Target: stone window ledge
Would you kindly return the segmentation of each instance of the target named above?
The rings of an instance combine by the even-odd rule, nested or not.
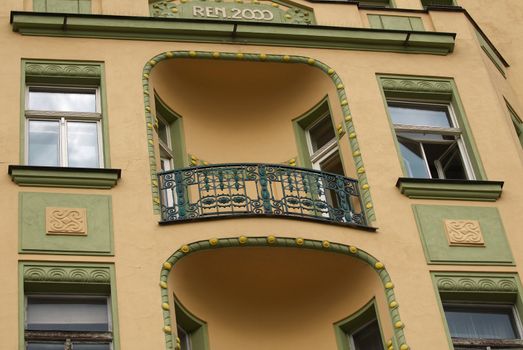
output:
[[[466,180],[431,179],[415,178],[411,178],[399,177],[396,185],[401,193],[410,198],[421,199],[461,200],[476,201],[495,201],[500,198],[504,182],[500,181]]]
[[[8,165],[8,173],[11,177],[13,182],[21,186],[54,187],[79,188],[88,188],[109,189],[116,186],[117,182],[121,176],[121,169],[87,168],[53,167],[41,166]]]

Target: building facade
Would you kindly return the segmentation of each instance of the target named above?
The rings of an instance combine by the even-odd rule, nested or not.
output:
[[[2,234],[0,348],[37,350],[230,349],[317,349],[360,350],[523,349],[522,217],[523,131],[523,4],[518,0],[346,0],[4,0],[0,3],[3,112],[0,145]]]

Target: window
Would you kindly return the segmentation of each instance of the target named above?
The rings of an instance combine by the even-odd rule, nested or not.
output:
[[[384,15],[374,15],[368,14],[369,23],[371,28],[380,29],[404,30],[413,31],[424,31],[424,28],[422,20],[420,17],[394,16]]]
[[[320,119],[309,127],[306,132],[307,141],[311,164],[313,169],[344,175],[344,173],[339,152],[336,134],[329,114],[324,114]]]
[[[374,319],[360,328],[349,334],[350,350],[382,350],[384,347],[381,339],[381,335],[378,323],[376,319]]]
[[[523,345],[521,338],[521,328],[519,319],[514,305],[508,304],[472,304],[444,303],[443,307],[448,327],[454,346],[455,350],[475,348],[473,349],[499,349],[512,348],[516,345]]]
[[[444,103],[417,103],[398,100],[387,100],[389,114],[394,128],[405,170],[408,176],[413,178],[452,179],[476,179],[468,157],[461,130],[451,105]]]
[[[71,295],[26,295],[26,314],[25,335],[27,350],[110,350],[112,341],[111,314],[110,316],[108,297],[103,296]]]
[[[455,1],[453,0],[421,0],[423,7],[432,6],[455,6]]]
[[[42,12],[72,13],[82,13],[91,14],[91,0],[33,0],[33,11]]]
[[[390,0],[362,0],[357,2],[361,5],[366,5],[384,7],[391,7]]]
[[[207,330],[207,324],[193,315],[181,305],[181,303],[175,298],[175,312],[177,327],[177,335],[180,340],[180,350],[208,350],[209,348]]]
[[[26,109],[25,113],[26,121],[26,161],[28,165],[88,168],[103,168],[101,120],[99,90],[95,88],[84,88],[33,86],[28,86],[26,90]]]

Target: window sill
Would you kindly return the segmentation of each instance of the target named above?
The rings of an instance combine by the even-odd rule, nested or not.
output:
[[[11,177],[13,182],[21,186],[63,187],[72,188],[90,188],[109,189],[116,186],[118,180],[121,176],[121,169],[83,168],[54,167],[42,166],[8,165],[8,173]]]
[[[401,193],[410,198],[421,199],[461,200],[476,201],[495,201],[500,198],[504,182],[500,181],[457,180],[432,179],[412,178],[399,177],[396,185]]]

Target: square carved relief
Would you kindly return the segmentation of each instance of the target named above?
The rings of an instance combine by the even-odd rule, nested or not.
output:
[[[46,207],[46,234],[53,234],[76,235],[87,235],[87,214],[85,208],[68,208]]]
[[[444,223],[448,241],[450,246],[485,246],[485,244],[482,233],[479,221],[477,220],[453,220],[445,219]]]

